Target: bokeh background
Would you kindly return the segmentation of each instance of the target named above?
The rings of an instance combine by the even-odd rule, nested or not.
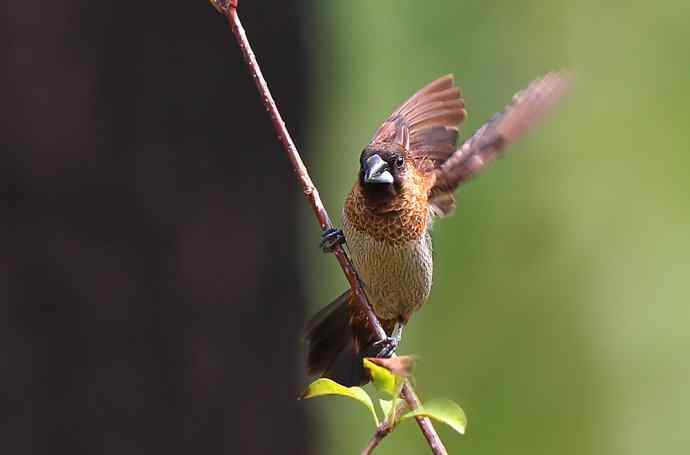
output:
[[[299,340],[304,320],[347,286],[334,260],[315,249],[319,233],[224,22],[205,1],[137,4],[69,0],[44,4],[9,0],[0,30],[7,61],[0,90],[4,150],[1,155],[0,316],[0,445],[7,453],[359,453],[374,430],[365,408],[338,398],[298,402],[294,399],[309,381],[303,374],[304,349]],[[463,91],[470,116],[460,132],[466,138],[529,81],[552,69],[567,68],[578,74],[575,90],[548,121],[484,174],[460,190],[456,215],[435,224],[435,284],[430,303],[412,319],[400,351],[420,356],[416,377],[421,398],[448,397],[461,403],[469,418],[468,434],[461,437],[438,425],[450,453],[600,454],[687,453],[690,449],[687,411],[690,407],[690,79],[690,3],[679,0],[602,5],[598,2],[363,1],[241,2],[241,15],[279,105],[334,220],[355,177],[358,153],[391,110],[428,81],[452,71]],[[402,424],[379,448],[377,453],[403,455],[429,452],[415,424]]]
[[[459,191],[456,216],[434,224],[435,282],[430,303],[411,320],[400,351],[421,356],[416,376],[422,397],[445,396],[461,402],[469,418],[468,434],[462,438],[440,428],[451,454],[603,454],[686,453],[690,450],[687,411],[690,407],[690,115],[690,3],[677,1],[613,3],[604,7],[600,2],[359,1],[313,3],[310,28],[319,61],[308,148],[313,151],[316,179],[331,211],[339,210],[356,172],[356,155],[390,111],[418,88],[442,74],[453,72],[463,91],[470,116],[460,132],[466,138],[533,78],[558,67],[573,69],[579,78],[573,93],[551,119],[484,174]],[[330,416],[320,433],[323,453],[356,453],[371,431],[365,410],[352,403],[326,399],[317,412]],[[314,258],[311,291],[322,304],[346,286],[331,258]],[[424,442],[414,424],[405,424],[381,445],[381,454],[425,454]]]

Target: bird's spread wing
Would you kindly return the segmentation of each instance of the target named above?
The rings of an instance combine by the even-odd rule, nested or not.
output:
[[[434,213],[438,215],[447,215],[454,209],[453,193],[457,187],[477,174],[501,154],[505,148],[517,140],[542,119],[545,114],[562,96],[567,91],[572,79],[571,75],[556,72],[534,81],[525,89],[515,95],[511,104],[506,107],[504,111],[495,115],[460,147],[435,169],[436,181],[431,193],[429,202]]]
[[[421,89],[403,104],[386,120],[373,137],[371,144],[384,143],[395,143],[402,146],[409,156],[431,164],[435,167],[446,161],[455,151],[458,132],[457,126],[466,117],[466,113],[459,89],[455,86],[453,76],[447,75],[434,81]]]

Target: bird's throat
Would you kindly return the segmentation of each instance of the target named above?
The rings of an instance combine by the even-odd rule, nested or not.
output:
[[[344,214],[350,224],[356,229],[367,234],[377,240],[391,244],[400,244],[421,238],[426,231],[429,213],[425,195],[418,195],[413,192],[400,192],[391,197],[387,193],[370,195],[358,181],[345,202]]]

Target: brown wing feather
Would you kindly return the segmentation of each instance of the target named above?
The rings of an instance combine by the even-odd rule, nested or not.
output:
[[[567,90],[573,78],[567,73],[549,73],[544,78],[533,81],[527,88],[515,95],[511,104],[501,113],[496,114],[443,163],[436,170],[436,183],[432,189],[429,201],[435,214],[448,215],[454,207],[453,193],[459,185],[476,175],[498,156],[509,145],[516,141],[541,120],[548,111],[562,96]]]
[[[453,75],[446,75],[432,82],[420,90],[393,112],[376,133],[370,144],[395,142],[404,147],[411,157],[415,158],[422,162],[431,162],[434,167],[439,165],[454,153],[458,133],[457,126],[466,116],[463,100],[458,89],[454,84]]]

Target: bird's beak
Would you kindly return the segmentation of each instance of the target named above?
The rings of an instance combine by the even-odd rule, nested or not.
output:
[[[385,183],[390,184],[394,182],[393,176],[389,171],[389,164],[381,158],[378,154],[374,154],[365,161],[364,166],[364,183]]]

